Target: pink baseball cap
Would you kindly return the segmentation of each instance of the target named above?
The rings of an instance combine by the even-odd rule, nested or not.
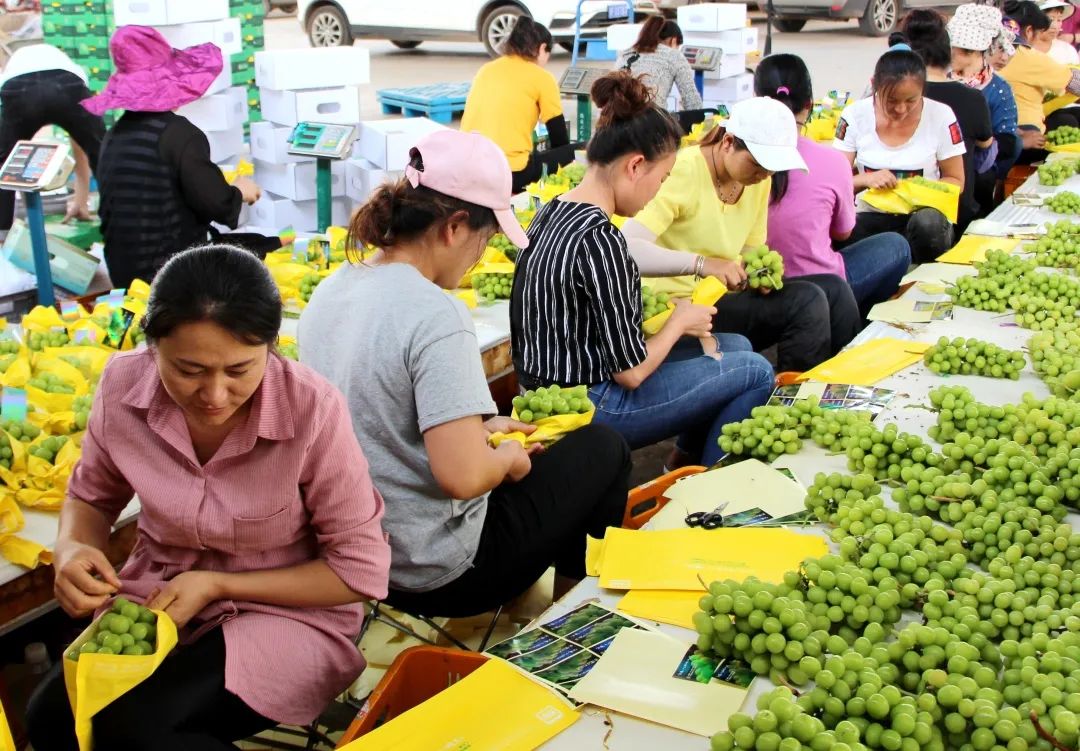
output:
[[[410,165],[406,167],[405,176],[413,187],[421,185],[448,196],[489,208],[493,211],[501,229],[513,244],[520,248],[528,248],[529,241],[511,207],[512,177],[508,162],[502,150],[488,138],[480,134],[447,129],[425,135],[410,151],[410,158],[421,157],[423,169],[419,170]]]

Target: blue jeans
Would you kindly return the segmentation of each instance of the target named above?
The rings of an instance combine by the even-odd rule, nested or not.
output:
[[[902,279],[911,263],[911,250],[908,242],[903,235],[892,231],[870,236],[840,250],[844,260],[847,279],[864,319],[872,306],[888,299],[896,292]]]
[[[703,354],[699,340],[686,337],[676,345],[662,364],[636,390],[627,390],[611,380],[591,387],[590,396],[596,407],[594,423],[604,424],[619,432],[633,449],[647,446],[678,434],[678,447],[707,466],[716,462],[722,454],[717,443],[724,424],[745,419],[753,407],[765,404],[773,389],[773,370],[766,359],[752,351],[750,342],[740,335],[714,334],[723,357],[717,358]]]

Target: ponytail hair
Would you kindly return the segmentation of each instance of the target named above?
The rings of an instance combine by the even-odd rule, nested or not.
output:
[[[591,89],[592,100],[601,109],[596,129],[587,147],[587,157],[590,163],[606,165],[629,153],[641,153],[647,161],[655,161],[677,150],[682,138],[682,129],[670,114],[655,104],[651,92],[641,79],[625,71],[616,71],[605,75],[595,81]]]
[[[634,51],[642,54],[655,52],[660,43],[674,38],[680,46],[683,42],[683,34],[678,24],[661,16],[649,16],[645,22],[635,43],[632,47]]]
[[[775,54],[763,58],[754,72],[754,86],[755,96],[771,98],[781,102],[796,116],[800,113],[812,107],[813,101],[812,80],[807,67],[801,58],[792,54]],[[788,186],[788,175],[786,171],[773,174],[770,190],[770,201],[777,204],[786,194]]]
[[[503,45],[502,54],[515,56],[534,61],[538,58],[542,47],[546,46],[550,53],[553,43],[553,38],[547,27],[527,16],[519,16],[509,36]]]

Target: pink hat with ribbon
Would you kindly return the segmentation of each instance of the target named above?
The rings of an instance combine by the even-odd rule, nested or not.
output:
[[[444,195],[491,209],[494,213],[500,227],[509,240],[519,248],[526,248],[530,242],[511,208],[512,176],[508,162],[502,150],[493,142],[482,134],[445,129],[424,136],[410,151],[411,160],[421,159],[422,169],[418,169],[411,164],[405,168],[405,177],[414,188],[421,185]]]
[[[167,112],[199,99],[223,70],[222,50],[210,42],[181,50],[174,49],[155,28],[139,26],[124,26],[116,30],[110,41],[110,50],[116,69],[102,93],[84,100],[82,104],[90,112],[102,116],[107,110],[118,109],[140,112]]]

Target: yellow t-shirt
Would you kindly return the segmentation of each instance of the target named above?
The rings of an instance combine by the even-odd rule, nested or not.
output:
[[[1018,114],[1018,124],[1022,126],[1027,125],[1038,126],[1040,130],[1045,130],[1045,119],[1043,109],[1044,96],[1048,91],[1059,95],[1068,84],[1072,76],[1070,68],[1056,61],[1046,54],[1020,45],[1016,53],[1001,72],[1001,75],[1012,88],[1016,102]]]
[[[652,201],[633,218],[657,236],[657,244],[663,247],[732,260],[737,258],[745,247],[764,244],[767,236],[767,214],[771,179],[745,188],[738,202],[733,205],[726,204],[717,197],[709,167],[699,146],[689,146],[680,151],[671,172]],[[647,285],[654,290],[688,296],[695,285],[692,276],[663,279],[649,279]]]
[[[533,149],[532,135],[538,122],[545,122],[562,114],[561,99],[557,83],[552,74],[536,63],[514,55],[506,55],[483,65],[472,81],[461,123],[461,131],[478,132],[488,137],[500,147],[507,157],[512,171],[518,171],[524,168]]]

